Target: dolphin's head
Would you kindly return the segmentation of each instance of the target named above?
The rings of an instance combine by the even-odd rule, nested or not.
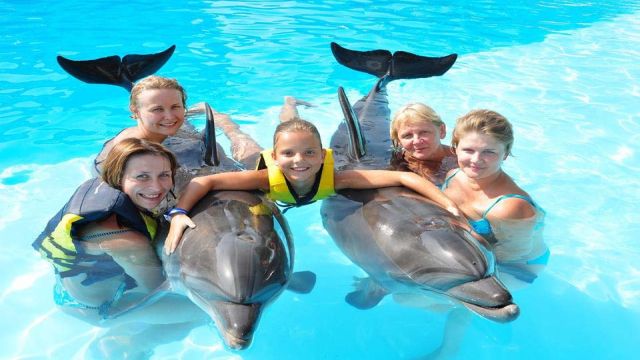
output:
[[[272,208],[267,205],[256,195],[244,192],[220,192],[206,196],[193,211],[192,219],[197,224],[196,228],[186,231],[180,244],[174,255],[179,258],[180,268],[179,282],[184,291],[194,302],[211,316],[229,347],[242,349],[248,346],[255,330],[263,307],[278,296],[284,290],[290,275],[290,260],[286,246],[274,228]]]
[[[419,201],[409,195],[394,197],[393,203],[405,209],[405,216],[396,217],[397,223],[392,226],[395,230],[394,237],[397,242],[405,245],[392,248],[397,252],[395,257],[397,264],[405,271],[407,276],[428,290],[443,293],[459,301],[470,309],[483,316],[499,322],[513,321],[519,314],[519,308],[513,302],[512,296],[505,286],[495,275],[495,256],[470,232],[469,225],[438,206],[425,206],[425,202]]]
[[[510,321],[518,316],[518,307],[512,303],[511,294],[495,276],[495,260],[493,254],[480,243],[470,232],[467,224],[440,207],[408,190],[400,188],[387,188],[375,190],[341,192],[344,196],[326,200],[324,215],[325,226],[338,244],[352,260],[364,269],[382,286],[389,292],[402,291],[427,294],[433,292],[444,294],[459,301],[481,315],[496,321]]]

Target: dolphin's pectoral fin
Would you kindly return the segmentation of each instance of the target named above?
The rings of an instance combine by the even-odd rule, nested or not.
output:
[[[134,82],[146,76],[153,74],[162,67],[171,56],[175,49],[175,44],[165,50],[156,54],[138,55],[134,54],[130,55],[126,55],[123,59],[116,55],[92,60],[71,60],[57,55],[57,60],[60,66],[69,74],[82,81],[87,83],[104,84],[120,86],[130,91]]]
[[[393,55],[387,50],[358,51],[354,50],[350,50],[343,47],[332,41],[331,46],[332,52],[335,58],[340,64],[357,71],[365,72],[378,77],[382,77],[388,73],[389,66]]]
[[[150,305],[156,302],[166,294],[171,291],[171,286],[169,280],[165,280],[162,284],[145,296],[138,301],[126,305],[121,307],[112,307],[109,311],[109,313],[105,316],[105,320],[118,318],[130,312],[148,305]]]
[[[377,305],[388,293],[387,291],[370,278],[355,278],[356,280],[355,284],[356,290],[346,295],[345,301],[351,305],[359,309],[369,309]]]
[[[428,57],[416,55],[408,52],[398,51],[393,54],[391,66],[390,74],[393,79],[404,79],[425,78],[435,76],[440,76],[447,72],[453,65],[457,58],[457,54],[452,54],[442,57]]]
[[[314,272],[308,271],[302,271],[293,273],[287,287],[287,289],[292,291],[298,293],[306,294],[312,291],[315,285],[316,281],[316,276]]]

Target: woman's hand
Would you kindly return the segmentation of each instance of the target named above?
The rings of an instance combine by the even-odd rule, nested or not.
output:
[[[195,223],[187,215],[181,214],[176,214],[171,218],[170,229],[164,244],[164,250],[166,255],[169,255],[173,253],[179,244],[182,236],[187,227],[192,228],[196,227]]]
[[[453,214],[453,215],[457,217],[461,217],[462,216],[462,212],[459,209],[455,203],[451,202],[450,204],[446,206],[446,210]]]

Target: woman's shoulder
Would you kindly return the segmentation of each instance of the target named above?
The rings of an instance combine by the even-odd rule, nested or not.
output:
[[[518,192],[513,192],[501,195],[493,201],[490,216],[495,219],[512,220],[522,220],[535,218],[538,212],[537,208],[531,197],[525,191],[520,191]]]

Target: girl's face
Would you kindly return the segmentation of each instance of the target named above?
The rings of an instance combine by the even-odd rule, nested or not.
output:
[[[420,122],[416,123],[406,123],[399,128],[398,133],[398,141],[400,146],[411,156],[419,160],[433,160],[436,156],[441,146],[440,140],[444,138],[446,133],[446,129],[444,124],[438,126],[430,122]]]
[[[167,136],[175,135],[184,122],[185,118],[185,109],[182,102],[182,95],[179,90],[171,89],[149,89],[141,92],[137,98],[136,106],[131,107],[131,110],[137,120],[144,137],[149,140],[160,142],[164,140]]]
[[[127,194],[134,204],[140,208],[145,209],[150,211],[161,203],[173,186],[171,167],[169,160],[163,156],[147,154],[135,155],[129,158],[124,170],[121,187],[123,192]]]
[[[505,145],[492,136],[475,132],[471,132],[461,137],[456,148],[456,152],[459,166],[468,177],[474,179],[481,179],[498,173],[501,169],[501,164],[507,157]]]
[[[321,147],[319,139],[312,133],[305,131],[296,131],[292,132],[283,132],[278,135],[274,149],[273,157],[286,178],[295,186],[297,185],[302,186],[314,181],[316,175],[320,169],[324,158],[324,151]]]

